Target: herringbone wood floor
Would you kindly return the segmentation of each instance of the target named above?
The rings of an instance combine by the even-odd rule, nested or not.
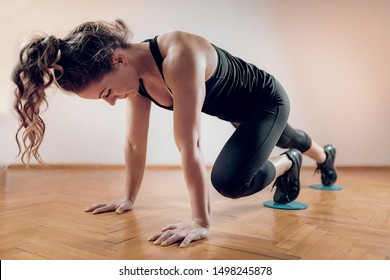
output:
[[[10,169],[0,172],[0,259],[193,259],[390,259],[390,168],[339,168],[339,184],[345,188],[340,192],[319,191],[308,188],[309,184],[319,183],[319,176],[313,177],[313,168],[304,168],[302,172],[302,190],[298,200],[308,203],[309,209],[297,211],[274,210],[263,206],[262,202],[271,199],[273,195],[268,188],[253,196],[237,200],[233,200],[222,197],[212,189],[212,226],[208,238],[182,250],[176,245],[163,248],[147,241],[147,237],[169,223],[188,219],[190,215],[188,197],[180,169],[146,169],[144,181],[134,211],[121,215],[110,213],[95,215],[83,212],[84,206],[103,200],[118,198],[123,194],[124,169],[54,169],[50,171]]]

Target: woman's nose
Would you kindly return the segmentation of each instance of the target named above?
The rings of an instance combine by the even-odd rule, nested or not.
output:
[[[107,103],[113,106],[117,103],[116,102],[117,98],[106,98],[108,99],[104,99]]]

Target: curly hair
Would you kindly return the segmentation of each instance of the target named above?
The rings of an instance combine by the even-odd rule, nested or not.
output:
[[[72,31],[63,39],[57,38],[53,35],[37,36],[31,39],[20,51],[19,60],[12,73],[12,80],[16,85],[14,106],[19,122],[19,127],[16,133],[16,140],[19,150],[19,155],[23,164],[28,165],[33,156],[40,165],[45,165],[39,153],[39,149],[43,141],[46,126],[40,114],[42,104],[48,105],[45,90],[54,83],[57,87],[66,92],[75,92],[85,89],[93,82],[98,80],[104,75],[113,70],[112,57],[114,50],[118,48],[127,48],[131,33],[123,20],[118,19],[111,23],[99,21],[83,23]]]

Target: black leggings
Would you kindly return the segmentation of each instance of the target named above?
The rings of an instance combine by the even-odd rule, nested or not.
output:
[[[310,137],[305,133],[301,131],[293,129],[287,122],[290,108],[288,97],[285,91],[278,81],[275,80],[275,90],[267,98],[268,102],[257,111],[252,113],[244,120],[238,123],[232,123],[237,128],[225,145],[217,158],[212,170],[211,177],[212,184],[218,192],[224,196],[231,198],[237,198],[251,195],[261,190],[270,184],[275,177],[276,173],[274,166],[268,159],[275,146],[286,148],[296,148],[303,152],[309,149],[311,145]]]

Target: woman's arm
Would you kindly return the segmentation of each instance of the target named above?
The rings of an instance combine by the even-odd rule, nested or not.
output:
[[[127,125],[124,151],[126,167],[126,173],[125,192],[123,198],[116,200],[94,204],[86,208],[86,212],[91,212],[95,214],[113,211],[115,211],[119,214],[132,209],[139,190],[141,185],[145,167],[147,142],[151,102],[147,99],[139,95],[132,98],[127,98],[126,124]]]
[[[138,95],[132,99],[128,99],[127,114],[126,112],[127,129],[125,143],[125,147],[126,179],[125,198],[134,203],[140,187],[144,173],[146,160],[146,154],[148,134],[151,103],[148,99]]]
[[[178,42],[172,43],[173,47],[168,52],[164,61],[164,74],[166,83],[173,93],[174,107],[174,135],[176,144],[181,154],[183,171],[190,198],[192,214],[192,223],[182,223],[165,227],[162,232],[149,239],[155,240],[155,244],[168,245],[182,240],[181,246],[186,246],[192,241],[202,239],[206,237],[210,223],[210,207],[208,185],[208,177],[202,153],[200,141],[201,119],[201,110],[205,96],[205,84],[206,60],[201,48],[195,47],[197,42],[191,42],[192,37],[186,38],[187,34],[178,34],[177,37]]]

